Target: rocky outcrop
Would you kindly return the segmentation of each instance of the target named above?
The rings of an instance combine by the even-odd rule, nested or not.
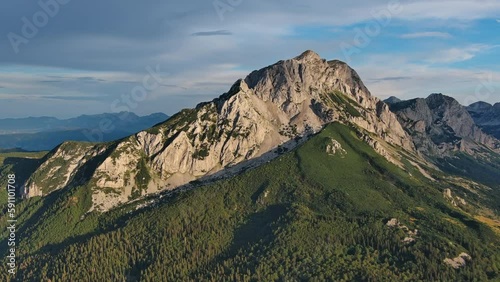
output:
[[[392,228],[399,229],[403,230],[406,234],[406,236],[402,241],[403,243],[408,244],[415,242],[419,233],[420,232],[416,229],[412,230],[407,227],[407,226],[402,224],[397,218],[391,218],[386,224],[387,227]]]
[[[475,122],[482,130],[488,134],[500,139],[500,102],[493,105],[485,102],[477,102],[468,106],[467,109],[471,116]]]
[[[400,122],[411,136],[415,145],[421,153],[427,156],[436,156],[440,157],[447,156],[454,152],[461,151],[472,155],[486,148],[496,152],[500,152],[500,141],[486,134],[476,125],[466,109],[453,98],[440,94],[433,94],[425,99],[415,99],[401,102],[391,105],[391,110],[396,113]]]
[[[23,196],[27,197],[42,196],[59,189],[63,187],[85,183],[91,176],[89,165],[91,160],[97,160],[106,152],[107,148],[105,144],[101,144],[95,145],[88,143],[66,142],[56,148],[46,156],[44,161],[32,175],[24,186],[25,187]]]
[[[387,105],[371,95],[355,71],[341,61],[326,61],[310,50],[297,57],[283,61],[253,72],[244,79],[238,80],[228,92],[210,102],[201,103],[194,109],[183,110],[162,124],[99,149],[83,146],[67,160],[63,161],[67,178],[50,181],[50,191],[66,187],[74,175],[78,175],[80,168],[90,163],[94,166],[89,180],[94,187],[93,197],[94,209],[105,210],[147,194],[178,187],[194,180],[218,173],[245,161],[259,158],[286,143],[288,148],[297,140],[321,130],[325,124],[335,121],[353,125],[374,136],[379,140],[370,145],[382,150],[380,143],[389,143],[411,152],[415,150],[411,140]],[[36,173],[41,177],[50,178],[45,167],[53,169],[53,154]],[[32,179],[30,183],[34,183],[46,194],[46,187],[37,180]],[[94,159],[99,156],[103,156],[98,162]]]
[[[337,140],[331,139],[329,144],[327,144],[326,149],[326,153],[329,155],[333,156],[337,154],[342,155],[340,156],[345,155],[347,154],[346,150],[342,148],[342,146]]]
[[[471,261],[472,259],[470,255],[466,253],[462,252],[464,253],[459,254],[457,257],[452,259],[448,258],[447,258],[443,261],[448,265],[456,269],[458,269],[465,266],[467,261]]]
[[[462,198],[458,196],[453,196],[451,189],[448,188],[443,191],[443,197],[450,202],[453,206],[457,207],[458,205],[465,206],[467,205],[467,202]]]

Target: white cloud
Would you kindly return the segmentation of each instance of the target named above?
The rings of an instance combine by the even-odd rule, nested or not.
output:
[[[353,24],[375,23],[385,16],[392,19],[390,26],[405,26],[428,31],[404,34],[402,38],[447,38],[452,36],[446,32],[458,25],[468,27],[476,19],[495,19],[500,13],[500,0],[440,0],[400,1],[402,9],[390,13],[388,0],[358,0],[344,1],[316,0],[305,2],[296,0],[254,1],[243,1],[225,14],[222,22],[210,1],[167,1],[159,6],[127,1],[119,11],[114,9],[119,0],[110,0],[103,4],[95,0],[79,4],[81,9],[67,9],[61,12],[61,25],[51,24],[28,44],[22,46],[24,52],[22,56],[13,56],[9,42],[0,42],[0,65],[23,65],[26,69],[26,76],[17,79],[0,72],[0,85],[4,87],[4,92],[15,90],[19,93],[52,93],[60,95],[73,91],[80,95],[104,94],[119,95],[128,91],[131,85],[142,78],[145,66],[161,65],[162,72],[169,73],[169,83],[181,88],[159,88],[151,98],[157,99],[154,104],[144,103],[150,109],[173,113],[182,107],[195,105],[196,101],[188,101],[187,97],[191,93],[214,97],[227,90],[236,79],[246,75],[249,71],[241,69],[257,68],[297,55],[307,49],[313,49],[328,59],[338,58],[345,60],[339,47],[340,42],[351,42],[355,35],[351,33]],[[421,52],[409,49],[414,60],[430,63],[445,63],[469,60],[489,48],[481,45],[470,46],[451,48],[440,46],[441,52]],[[45,77],[32,77],[29,71],[32,65],[49,66],[77,70],[70,74],[61,73],[66,83],[40,83]],[[296,27],[321,26],[338,33],[326,38],[316,40],[292,37]],[[20,30],[20,16],[3,17],[0,34]],[[103,16],[89,23],[87,18],[94,13],[96,2],[108,8],[102,10]],[[106,81],[92,83],[84,81],[72,82],[70,78],[76,78],[81,76],[95,77]],[[359,56],[372,58],[374,49],[369,46]],[[389,80],[378,85],[387,85],[391,82],[407,83],[414,80]],[[402,62],[392,67],[404,70],[408,62]],[[409,76],[404,73],[374,77],[402,77]],[[190,36],[199,33],[203,35],[233,34],[230,36]],[[182,96],[182,103],[167,96]],[[13,107],[0,104],[0,112]],[[75,112],[85,108],[75,103]],[[11,2],[4,11],[10,11]],[[99,110],[108,111],[103,105]],[[374,45],[382,41],[379,37]],[[111,15],[105,11],[114,11]],[[37,106],[29,110],[38,110]]]
[[[476,44],[460,48],[456,47],[439,51],[431,55],[427,60],[427,62],[432,63],[449,63],[460,62],[469,60],[473,58],[479,54],[496,47],[496,46],[481,44]]]
[[[414,33],[409,33],[401,35],[400,37],[406,39],[425,38],[449,38],[452,36],[448,33],[442,32],[418,32]]]
[[[445,19],[475,20],[478,19],[496,17],[500,8],[500,2],[493,0],[484,0],[480,1],[474,0],[443,0],[439,1],[431,0],[425,0],[423,1],[416,1],[406,4],[403,3],[404,8],[403,12],[398,15],[399,18],[411,20],[412,19],[426,19],[430,18]]]
[[[458,100],[461,104],[469,104],[476,101],[481,100],[492,103],[500,101],[500,71],[472,70],[468,70],[449,67],[436,67],[429,65],[410,63],[411,58],[404,56],[384,55],[386,56],[378,56],[362,65],[354,67],[360,75],[363,81],[374,96],[384,99],[393,96],[403,99],[410,99],[418,97],[426,97],[432,93],[442,93],[453,97]],[[387,79],[381,80],[381,78],[388,78],[406,77],[409,79]]]

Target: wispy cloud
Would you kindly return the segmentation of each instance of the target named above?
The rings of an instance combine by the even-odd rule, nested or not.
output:
[[[105,82],[107,81],[104,79],[97,78],[88,76],[82,77],[72,77],[66,76],[68,77],[58,76],[47,76],[48,79],[41,80],[38,82],[43,83],[53,83],[72,82],[76,81],[83,82],[90,82],[94,83]]]
[[[416,78],[407,69],[410,64],[416,64],[415,69],[422,65],[431,65],[431,69],[448,67],[500,71],[494,62],[498,51],[471,45],[479,43],[487,45],[497,44],[493,26],[500,21],[500,1],[496,0],[468,0],[435,0],[401,1],[402,9],[390,14],[392,20],[385,26],[389,6],[387,0],[332,1],[320,0],[313,4],[298,0],[282,1],[256,1],[251,5],[241,5],[226,13],[225,20],[221,23],[213,6],[201,0],[185,1],[160,1],[157,6],[135,1],[110,0],[106,1],[90,0],[84,2],[75,1],[75,7],[62,11],[58,20],[62,24],[50,24],[28,44],[21,44],[23,56],[12,56],[12,48],[7,36],[0,36],[0,86],[0,98],[11,92],[9,103],[0,103],[0,116],[17,116],[25,112],[38,115],[52,114],[55,106],[61,115],[72,115],[90,111],[105,112],[115,98],[131,92],[145,75],[145,66],[159,65],[168,82],[153,92],[137,111],[141,113],[160,111],[171,113],[224,93],[236,79],[246,76],[250,71],[280,60],[293,57],[308,49],[313,49],[327,59],[345,59],[345,55],[339,48],[340,43],[360,37],[356,32],[377,23],[384,27],[377,38],[371,38],[371,46],[360,51],[350,64],[357,70],[379,54],[389,57],[374,65],[374,70],[366,75],[369,84],[374,86],[374,93],[396,95],[403,90],[409,94],[439,92],[441,85],[456,84],[451,79],[442,81],[443,74],[432,72],[437,78],[425,76],[428,70]],[[0,34],[21,33],[20,17],[39,6],[34,1],[4,1],[2,11],[9,11],[0,24]],[[108,99],[101,101],[87,100],[68,102],[63,99],[22,96],[32,94],[51,96],[88,96],[106,94]],[[89,23],[88,18],[96,13],[97,4],[102,15]],[[380,70],[391,62],[391,72],[384,73]],[[406,60],[395,61],[395,55],[405,56]],[[468,61],[461,64],[445,65],[460,61]],[[218,66],[221,64],[232,64],[238,66]],[[434,84],[428,82],[434,79],[439,80]],[[465,81],[460,87],[466,89]]]
[[[108,98],[107,95],[55,95],[33,94],[28,94],[6,93],[0,93],[0,100],[30,100],[30,101],[37,100],[51,100],[74,101],[102,101]]]
[[[42,83],[60,83],[65,81],[62,80],[42,80],[38,82]]]
[[[74,96],[54,95],[42,95],[37,98],[44,99],[58,100],[73,101],[96,101],[105,100],[107,97],[105,95],[99,96],[90,96],[84,95]]]
[[[412,78],[408,76],[392,76],[391,77],[387,77],[375,78],[369,79],[367,80],[374,82],[372,83],[376,83],[384,81],[395,81],[408,80]]]
[[[105,82],[106,80],[98,78],[93,77],[89,77],[88,76],[84,77],[78,77],[75,79],[81,80],[79,81],[84,81],[101,82]]]
[[[211,31],[197,32],[190,34],[193,36],[225,36],[232,35],[233,33],[227,30],[214,30],[216,31]]]
[[[451,35],[451,34],[444,32],[438,32],[432,31],[434,32],[423,32],[409,33],[401,35],[400,37],[406,39],[426,38],[442,38],[444,39],[453,37]]]
[[[430,63],[452,63],[466,61],[471,59],[475,57],[479,54],[499,46],[488,45],[482,44],[475,44],[473,45],[461,48],[452,48],[440,51],[432,55],[427,61]]]
[[[489,88],[500,89],[500,71],[484,71],[460,69],[444,65],[436,66],[417,64],[407,64],[401,65],[399,61],[395,60],[391,61],[386,59],[387,64],[381,64],[377,62],[370,62],[362,67],[356,68],[361,77],[373,77],[378,78],[407,76],[412,78],[407,80],[389,80],[377,81],[373,79],[366,79],[365,84],[373,95],[383,99],[394,96],[404,100],[419,97],[425,97],[432,93],[441,93],[452,96],[465,105],[471,102],[466,99],[474,94],[479,84],[486,83]],[[493,103],[498,101],[498,96],[492,95],[486,101]],[[394,55],[387,56],[388,59],[394,59]]]

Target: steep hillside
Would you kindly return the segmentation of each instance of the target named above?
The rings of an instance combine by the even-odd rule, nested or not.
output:
[[[102,145],[77,143],[65,144],[54,150],[26,184],[27,197],[44,195],[60,189],[86,184],[92,186],[93,204],[91,208],[104,211],[142,196],[167,189],[172,189],[247,161],[256,164],[263,163],[277,156],[275,152],[281,146],[290,150],[311,134],[319,131],[324,125],[334,121],[356,125],[373,134],[365,140],[382,154],[397,164],[400,157],[391,146],[400,147],[410,153],[415,151],[410,139],[386,104],[370,94],[354,70],[341,61],[326,61],[310,50],[297,57],[277,63],[252,73],[244,79],[237,81],[228,92],[210,102],[200,104],[194,109],[183,110],[164,123],[119,141]]]
[[[15,173],[18,182],[22,183],[28,179],[31,175],[43,161],[43,157],[48,153],[46,152],[26,152],[22,150],[11,149],[9,150],[0,150],[0,183],[8,183],[8,174]],[[6,206],[4,205],[7,201],[7,190],[3,188],[0,192],[0,210],[4,210]]]
[[[29,214],[20,230],[21,246],[19,257],[21,263],[16,278],[21,281],[221,281],[222,276],[228,281],[322,281],[330,279],[334,281],[484,281],[500,279],[499,238],[490,228],[474,219],[481,212],[472,202],[454,207],[448,199],[461,191],[453,185],[453,193],[446,190],[451,184],[439,174],[434,174],[435,181],[430,180],[409,164],[401,168],[389,162],[364,142],[364,129],[333,123],[295,149],[264,165],[228,180],[222,180],[193,189],[170,193],[105,213],[79,214],[91,205],[91,187],[84,186],[60,190],[43,198],[29,199],[31,207],[20,214],[23,218]],[[2,264],[0,274],[2,281],[12,281]],[[464,264],[454,263],[453,258],[465,256]]]

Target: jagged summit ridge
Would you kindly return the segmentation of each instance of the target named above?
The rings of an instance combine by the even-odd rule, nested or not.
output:
[[[392,104],[391,108],[398,116],[400,122],[412,137],[416,146],[424,155],[431,156],[441,156],[448,155],[456,151],[462,151],[473,155],[480,150],[480,147],[485,147],[496,152],[500,152],[500,142],[496,139],[486,134],[477,126],[465,107],[461,105],[454,98],[441,94],[434,93],[425,98],[419,98]]]
[[[370,94],[356,72],[346,64],[338,60],[328,61],[311,51],[307,51],[297,57],[279,62],[251,73],[245,78],[237,81],[228,92],[210,102],[202,103],[195,108],[182,111],[164,123],[125,139],[113,145],[112,149],[107,150],[100,148],[93,158],[82,158],[86,150],[96,152],[96,147],[60,153],[67,157],[82,160],[77,164],[59,166],[62,160],[49,158],[43,165],[45,173],[40,171],[28,183],[29,191],[35,191],[39,194],[48,193],[43,184],[43,178],[58,171],[64,175],[50,191],[66,187],[85,165],[90,162],[96,167],[89,179],[94,186],[93,201],[95,209],[105,210],[143,195],[167,189],[173,189],[194,180],[223,171],[227,168],[248,161],[265,161],[276,156],[274,150],[280,146],[286,146],[290,149],[297,145],[296,141],[322,129],[325,124],[335,121],[353,125],[373,135],[366,140],[379,151],[387,155],[382,145],[384,141],[403,148],[409,151],[415,151],[412,142],[386,104]]]
[[[293,59],[298,61],[305,62],[314,62],[322,60],[325,60],[320,57],[320,55],[315,52],[311,50],[307,50]]]

